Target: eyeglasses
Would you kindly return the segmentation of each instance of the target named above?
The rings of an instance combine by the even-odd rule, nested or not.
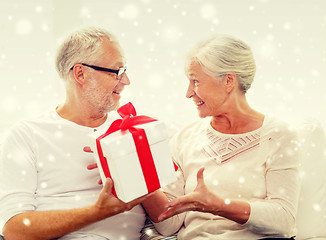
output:
[[[95,70],[101,71],[114,73],[117,74],[116,78],[117,80],[121,80],[123,76],[127,69],[127,67],[125,66],[118,69],[117,70],[113,69],[106,68],[93,65],[89,65],[84,63],[80,63],[83,65],[91,68]],[[73,68],[72,66],[71,71]]]

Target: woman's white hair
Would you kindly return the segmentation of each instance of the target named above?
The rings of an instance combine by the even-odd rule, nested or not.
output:
[[[250,88],[254,78],[256,70],[255,62],[252,51],[248,45],[242,41],[231,36],[223,35],[217,35],[199,43],[192,49],[191,49],[186,58],[186,68],[191,61],[196,61],[202,65],[204,71],[209,75],[215,78],[225,75],[229,72],[233,72],[236,74],[241,90],[245,93]]]
[[[57,52],[56,63],[56,68],[60,77],[66,81],[69,77],[69,72],[72,67],[77,63],[81,63],[96,64],[96,61],[101,57],[103,53],[102,46],[102,40],[107,39],[110,41],[117,42],[116,38],[112,34],[105,30],[100,28],[88,27],[77,31],[73,33],[62,43]]]

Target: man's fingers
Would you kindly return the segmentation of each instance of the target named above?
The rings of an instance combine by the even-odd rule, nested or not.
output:
[[[86,146],[82,149],[86,152],[88,152],[93,153],[93,152],[89,146]]]
[[[113,186],[113,182],[111,178],[107,178],[105,183],[103,189],[107,194],[111,194]]]
[[[93,169],[98,168],[97,163],[91,163],[93,164],[89,164],[87,167],[88,170],[92,170]]]
[[[139,204],[140,204],[149,197],[153,194],[153,192],[148,194],[147,194],[133,200],[127,203],[127,205],[131,206],[131,208]]]

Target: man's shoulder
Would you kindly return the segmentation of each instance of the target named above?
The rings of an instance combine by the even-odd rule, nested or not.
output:
[[[8,130],[12,133],[26,132],[30,132],[34,130],[32,129],[39,128],[50,123],[58,122],[58,120],[59,120],[57,116],[55,116],[55,110],[53,109],[49,109],[37,115],[20,120],[14,123],[13,124]]]
[[[58,121],[59,119],[58,115],[55,110],[56,109],[49,109],[31,117],[25,119],[20,122],[33,123],[40,123],[50,121]]]

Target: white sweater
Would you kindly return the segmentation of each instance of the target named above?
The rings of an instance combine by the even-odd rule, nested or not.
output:
[[[205,167],[204,180],[209,189],[218,195],[230,199],[238,199],[246,201],[250,204],[251,210],[249,220],[243,225],[213,214],[192,211],[185,214],[184,224],[178,234],[178,239],[182,240],[195,239],[256,239],[266,237],[289,237],[295,235],[295,218],[299,193],[298,166],[299,151],[297,143],[296,134],[290,130],[287,125],[269,117],[266,116],[262,127],[254,131],[243,134],[222,134],[213,129],[210,124],[210,119],[202,119],[185,128],[171,140],[171,147],[172,155],[179,168],[178,172],[179,178],[177,183],[164,190],[169,195],[176,197],[189,193],[197,186],[196,174],[201,167]],[[169,232],[169,220],[155,225],[162,232]]]
[[[60,117],[54,109],[34,119],[18,123],[11,130],[4,141],[0,161],[0,231],[8,220],[15,215],[27,211],[42,211],[70,209],[84,207],[95,203],[102,187],[98,185],[99,173],[96,169],[91,171],[87,170],[87,165],[95,162],[92,155],[83,151],[83,146],[89,146],[90,140],[88,136],[95,129],[75,124]],[[139,239],[141,229],[144,223],[145,215],[141,206],[136,206],[132,210],[90,225],[77,231],[76,233],[94,234],[112,239]],[[100,128],[108,128],[114,119],[110,117]]]

